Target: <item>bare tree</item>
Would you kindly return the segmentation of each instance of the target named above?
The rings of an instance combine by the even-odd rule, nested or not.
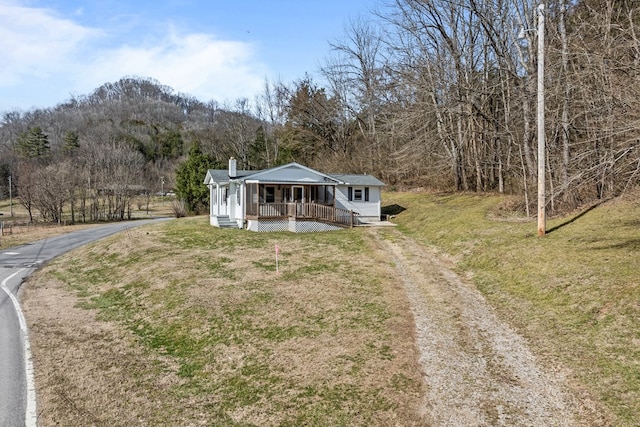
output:
[[[66,171],[58,167],[58,165],[49,165],[44,168],[38,168],[35,172],[35,178],[37,183],[33,200],[34,205],[40,212],[44,220],[60,223],[62,220],[64,206],[67,200],[68,193],[64,190],[66,174]]]
[[[16,185],[18,192],[20,202],[27,211],[29,216],[29,221],[33,222],[34,220],[33,216],[35,207],[35,200],[38,182],[36,174],[39,167],[34,161],[23,161],[19,164],[18,171],[18,177]]]
[[[265,167],[270,167],[279,162],[280,156],[280,147],[281,143],[280,132],[286,121],[287,102],[291,91],[283,82],[270,83],[268,79],[265,79],[263,90],[256,98],[255,107],[255,113],[257,118],[261,124],[264,141],[264,147],[256,147],[256,154],[262,161],[257,163],[263,163]]]
[[[384,39],[379,27],[361,18],[350,20],[345,33],[345,39],[331,44],[335,56],[322,70],[330,85],[332,95],[341,101],[341,118],[342,137],[338,139],[343,151],[347,151],[346,144],[349,122],[353,121],[360,134],[361,144],[357,147],[358,153],[367,153],[360,157],[368,161],[364,168],[377,173],[385,162],[383,155],[382,140],[377,127],[382,115],[386,89],[385,75],[386,61],[383,50]]]

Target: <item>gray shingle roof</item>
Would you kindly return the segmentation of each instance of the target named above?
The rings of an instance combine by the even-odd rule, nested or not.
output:
[[[385,186],[387,185],[371,175],[347,174],[324,174],[342,182],[343,182],[347,185],[368,186]],[[229,181],[228,170],[226,169],[211,169],[207,172],[212,178],[214,182],[222,183]],[[267,170],[237,170],[235,178],[243,179]]]
[[[214,182],[226,182],[229,180],[228,169],[209,169],[208,172],[210,174]],[[243,178],[255,174],[261,171],[237,170],[235,178]]]
[[[376,186],[384,186],[387,185],[371,175],[344,174],[343,174],[326,174],[343,182],[348,185]]]

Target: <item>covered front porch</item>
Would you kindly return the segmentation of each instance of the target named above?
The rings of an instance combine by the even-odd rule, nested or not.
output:
[[[275,221],[281,223],[285,221],[291,222],[310,221],[320,222],[340,227],[352,227],[354,223],[355,212],[335,207],[336,188],[335,184],[311,184],[303,185],[299,183],[257,182],[248,182],[246,186],[245,211],[247,221]],[[291,224],[287,225],[291,230]]]

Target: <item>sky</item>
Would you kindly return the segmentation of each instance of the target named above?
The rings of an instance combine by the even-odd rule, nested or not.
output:
[[[0,0],[0,112],[19,111],[52,107],[75,96],[87,95],[104,83],[117,81],[126,76],[152,78],[180,93],[190,95],[204,102],[214,100],[222,104],[244,97],[251,99],[263,89],[265,81],[291,83],[309,74],[315,81],[320,81],[319,68],[331,52],[329,43],[343,39],[348,21],[364,17],[377,6],[378,0],[48,0]]]

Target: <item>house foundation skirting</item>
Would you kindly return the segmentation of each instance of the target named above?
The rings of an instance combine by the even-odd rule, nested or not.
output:
[[[262,220],[256,219],[247,220],[247,230],[259,232],[265,232],[288,231],[297,233],[312,232],[318,232],[340,230],[344,228],[337,226],[316,221],[306,220],[296,220],[294,217],[289,219]]]

